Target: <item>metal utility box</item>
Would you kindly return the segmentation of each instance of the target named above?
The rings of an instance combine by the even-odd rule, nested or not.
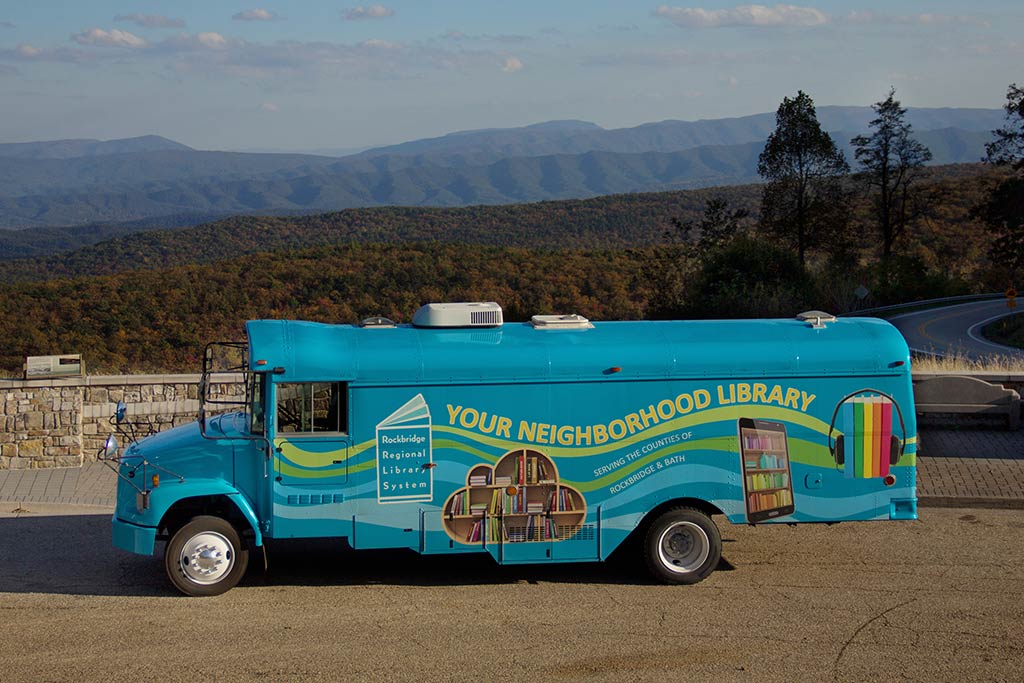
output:
[[[84,364],[80,354],[62,354],[64,355],[41,356],[32,356],[26,357],[24,372],[25,379],[39,379],[84,376]]]

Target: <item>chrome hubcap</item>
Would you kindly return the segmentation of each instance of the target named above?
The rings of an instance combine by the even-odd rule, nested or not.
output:
[[[234,564],[234,554],[232,544],[222,535],[215,532],[203,532],[192,537],[183,545],[179,559],[179,563],[185,577],[196,584],[207,585],[215,583],[224,578],[230,571]]]
[[[705,531],[699,525],[686,521],[680,521],[672,524],[662,532],[658,542],[658,548],[659,558],[663,566],[670,571],[677,573],[688,573],[696,570],[702,566],[707,559],[710,551],[710,542]]]

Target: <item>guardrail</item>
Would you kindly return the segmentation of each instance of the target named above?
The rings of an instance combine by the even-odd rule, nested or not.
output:
[[[975,301],[992,300],[1002,298],[1006,295],[1000,291],[994,293],[963,295],[948,297],[944,297],[890,305],[857,310],[839,314],[839,317],[850,316],[858,316],[868,314],[932,305],[932,304],[963,303]]]

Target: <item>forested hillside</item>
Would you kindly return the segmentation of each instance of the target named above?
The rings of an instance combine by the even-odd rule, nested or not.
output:
[[[204,343],[211,340],[243,338],[246,319],[286,317],[328,322],[356,322],[365,316],[382,315],[408,323],[413,311],[426,301],[493,300],[502,303],[508,320],[523,320],[535,313],[578,312],[597,319],[626,319],[642,317],[652,290],[642,273],[650,252],[621,250],[596,251],[552,250],[435,244],[354,244],[238,257],[208,265],[162,268],[101,277],[88,277],[0,287],[0,336],[7,341],[0,350],[0,370],[17,374],[27,355],[67,352],[83,352],[90,371],[135,372],[166,370],[196,371]]]
[[[114,273],[134,269],[205,263],[246,254],[360,242],[438,241],[501,246],[528,245],[547,248],[618,248],[662,242],[672,217],[696,218],[709,198],[720,197],[735,205],[755,212],[759,198],[759,186],[712,188],[692,191],[603,196],[594,199],[445,209],[384,207],[296,217],[237,216],[196,227],[131,234],[63,254],[5,262],[0,270],[0,282]]]
[[[1002,177],[999,172],[973,165],[932,168],[926,183],[927,209],[902,242],[891,272],[881,277],[874,264],[878,241],[868,226],[869,203],[863,197],[854,204],[846,241],[860,259],[834,266],[825,252],[814,254],[817,264],[807,275],[786,279],[795,266],[776,240],[755,232],[707,263],[695,237],[673,226],[697,223],[711,200],[720,198],[730,209],[757,212],[761,186],[714,188],[700,191],[611,196],[590,200],[458,209],[365,209],[296,218],[238,217],[192,228],[133,234],[62,255],[4,263],[0,293],[0,333],[6,341],[0,356],[0,373],[18,374],[26,355],[82,352],[91,371],[195,371],[205,341],[240,337],[246,319],[281,317],[348,323],[375,314],[406,322],[417,307],[427,301],[492,299],[502,304],[510,322],[538,313],[577,312],[597,320],[676,315],[691,317],[730,315],[788,315],[811,307],[840,312],[885,301],[893,292],[910,299],[1005,286],[985,258],[992,240],[970,211]],[[863,283],[873,292],[862,302],[852,292]]]
[[[135,269],[206,263],[245,254],[359,242],[431,241],[506,246],[526,245],[545,248],[622,248],[664,243],[673,218],[683,221],[697,220],[708,200],[715,197],[756,216],[761,198],[761,185],[745,185],[672,192],[613,195],[590,199],[444,209],[389,207],[350,210],[310,216],[278,217],[236,216],[195,227],[130,234],[61,254],[5,262],[0,270],[0,282],[107,274]],[[926,173],[934,197],[922,229],[942,228],[968,221],[966,213],[991,185],[991,170],[979,164],[932,167]],[[0,258],[13,256],[26,246],[15,241],[20,233],[0,233]],[[973,228],[947,246],[955,253],[971,249]],[[863,200],[855,208],[862,214],[869,208]],[[68,239],[59,231],[55,238]]]

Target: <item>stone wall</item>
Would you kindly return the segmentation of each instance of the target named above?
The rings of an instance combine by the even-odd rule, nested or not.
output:
[[[126,402],[128,420],[138,424],[142,432],[160,431],[196,420],[199,407],[197,392],[199,375],[122,375],[44,380],[0,380],[0,470],[13,469],[80,466],[85,462],[95,460],[107,437],[113,430],[110,420],[118,401]],[[214,397],[241,397],[243,393],[242,375],[218,375],[218,383],[213,386]],[[1024,392],[1024,377],[995,373],[979,373],[972,376]],[[915,380],[935,375],[914,373]]]
[[[123,375],[45,380],[0,380],[0,470],[13,469],[80,466],[84,462],[94,460],[113,429],[110,419],[118,401],[125,401],[127,420],[136,424],[141,435],[195,421],[199,407],[197,391],[199,375]],[[213,387],[214,396],[243,397],[242,375],[223,375]]]
[[[0,387],[0,405],[2,409],[0,437],[0,469],[79,466],[82,462],[82,391],[71,387]]]

